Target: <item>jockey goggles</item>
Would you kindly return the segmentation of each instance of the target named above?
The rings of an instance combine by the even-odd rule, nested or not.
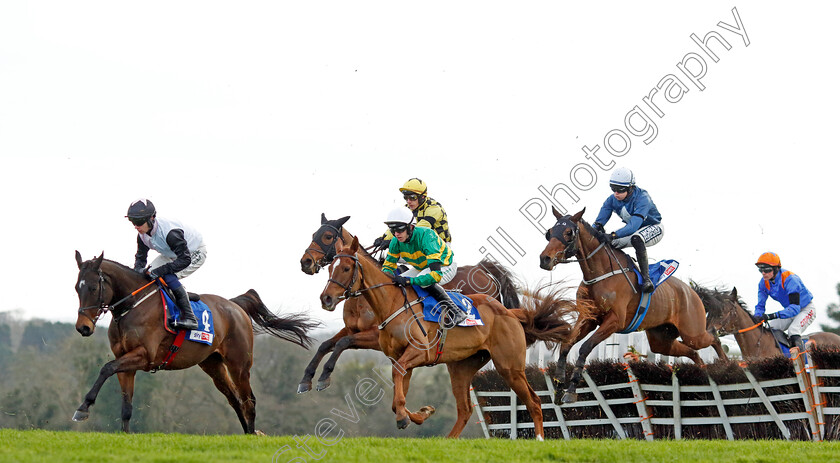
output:
[[[404,194],[404,199],[407,200],[411,200],[416,201],[419,199],[419,195],[415,194]]]
[[[408,227],[408,225],[404,224],[397,224],[399,225],[395,225],[389,226],[389,230],[393,233],[401,233],[406,231]]]
[[[772,266],[758,266],[758,269],[760,273],[770,273],[774,270]]]
[[[134,226],[141,226],[145,224],[149,219],[148,217],[134,218],[136,217],[130,217],[129,220]]]
[[[611,184],[610,187],[613,192],[618,193],[624,193],[628,191],[629,191],[629,187],[625,186]]]

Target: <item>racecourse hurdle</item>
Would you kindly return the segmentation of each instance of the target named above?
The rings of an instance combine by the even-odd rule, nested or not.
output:
[[[647,362],[614,363],[604,366],[616,378],[616,371],[623,369],[620,381],[601,382],[589,374],[594,364],[588,365],[584,373],[585,384],[578,387],[579,400],[571,404],[554,405],[556,391],[546,370],[533,367],[528,379],[542,400],[546,437],[569,439],[577,437],[656,439],[717,438],[730,440],[769,438],[818,441],[840,439],[840,370],[819,369],[814,366],[814,359],[805,353],[791,360],[776,358],[770,365],[774,368],[792,368],[791,376],[777,379],[757,377],[753,370],[767,367],[730,362],[716,367],[730,376],[736,375],[739,381],[729,384],[719,384],[708,374],[705,384],[682,384],[678,377],[678,370],[701,369],[693,364],[674,364],[669,384],[648,384],[641,382],[635,369],[645,370]],[[478,390],[475,381],[471,396],[484,437],[507,437],[514,439],[533,435],[533,424],[523,404],[519,405],[515,394],[509,390]]]

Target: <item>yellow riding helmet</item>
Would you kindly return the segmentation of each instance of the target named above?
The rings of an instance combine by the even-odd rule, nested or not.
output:
[[[400,192],[405,193],[409,192],[414,193],[420,195],[426,195],[427,191],[427,187],[425,183],[421,179],[417,178],[411,178],[400,188]]]
[[[780,257],[776,253],[770,252],[765,252],[759,257],[756,263],[757,266],[762,265],[767,265],[775,267],[781,267]]]

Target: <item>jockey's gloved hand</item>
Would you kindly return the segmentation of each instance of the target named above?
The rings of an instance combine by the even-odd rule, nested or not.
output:
[[[604,226],[601,224],[597,222],[596,221],[593,225],[593,228],[597,231],[603,233],[605,232]]]
[[[616,232],[613,232],[609,233],[604,233],[605,238],[605,242],[612,244],[612,242],[618,239]]]
[[[768,321],[773,320],[778,318],[778,314],[776,313],[772,313],[770,314],[764,314],[762,318],[763,320]]]
[[[757,315],[752,315],[751,317],[754,323],[761,323],[764,321],[764,317],[762,314],[761,316]]]
[[[155,272],[155,271],[150,269],[150,266],[147,266],[144,270],[143,272],[149,277],[154,280],[158,278],[158,276]]]
[[[401,275],[396,274],[391,277],[393,282],[398,286],[404,287],[410,285],[410,278],[404,277]]]
[[[376,238],[373,243],[374,249],[387,249],[389,246],[390,240],[386,241],[383,237],[379,236],[381,237]]]

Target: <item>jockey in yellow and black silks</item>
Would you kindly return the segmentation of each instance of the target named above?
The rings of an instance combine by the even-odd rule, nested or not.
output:
[[[428,188],[424,182],[417,178],[411,178],[400,189],[406,202],[406,206],[412,213],[415,218],[416,226],[431,228],[446,243],[451,245],[452,240],[446,212],[441,204],[427,195]],[[394,234],[387,231],[373,242],[377,249],[386,249]]]

